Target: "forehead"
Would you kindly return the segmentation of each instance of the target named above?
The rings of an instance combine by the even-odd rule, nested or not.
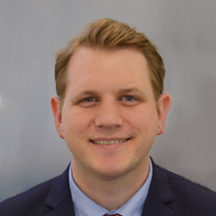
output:
[[[125,88],[129,86],[138,87],[142,84],[143,85],[147,86],[150,84],[149,73],[147,62],[143,54],[139,51],[134,49],[128,48],[112,50],[106,50],[102,49],[85,47],[81,47],[75,52],[70,60],[68,67],[67,76],[67,86],[72,86],[76,88],[80,87],[85,88],[95,87],[94,88],[102,86],[103,87],[121,88]]]

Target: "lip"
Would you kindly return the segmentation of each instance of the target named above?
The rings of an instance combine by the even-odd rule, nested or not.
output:
[[[112,145],[117,144],[124,143],[132,139],[131,137],[126,138],[114,137],[110,138],[104,137],[99,137],[101,138],[90,139],[90,142],[97,145]],[[102,143],[99,143],[100,142]],[[109,142],[111,143],[108,143]]]
[[[102,137],[98,138],[89,139],[92,141],[108,141],[117,140],[121,140],[130,139],[130,137],[115,137],[109,138],[105,137]]]

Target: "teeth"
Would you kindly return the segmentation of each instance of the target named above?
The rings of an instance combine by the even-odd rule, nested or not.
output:
[[[107,145],[119,143],[127,141],[127,139],[122,139],[124,140],[115,140],[105,141],[107,140],[103,141],[101,140],[99,141],[93,141],[94,143],[103,145]]]

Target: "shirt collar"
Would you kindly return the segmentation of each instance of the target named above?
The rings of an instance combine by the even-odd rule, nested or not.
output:
[[[109,214],[113,214],[118,213],[125,216],[140,216],[142,213],[143,207],[148,194],[149,189],[151,182],[153,173],[153,169],[151,160],[149,158],[150,164],[149,173],[147,178],[145,182],[136,194],[135,194],[122,206],[119,209],[115,210],[109,211],[99,205],[86,196],[78,187],[74,181],[72,173],[72,162],[71,162],[69,170],[69,184],[73,202],[74,203],[74,207],[75,215],[78,216],[101,216],[107,213]]]

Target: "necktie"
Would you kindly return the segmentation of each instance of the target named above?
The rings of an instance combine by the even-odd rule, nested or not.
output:
[[[105,215],[102,216],[123,216],[119,214],[114,214],[110,215],[105,214]]]

